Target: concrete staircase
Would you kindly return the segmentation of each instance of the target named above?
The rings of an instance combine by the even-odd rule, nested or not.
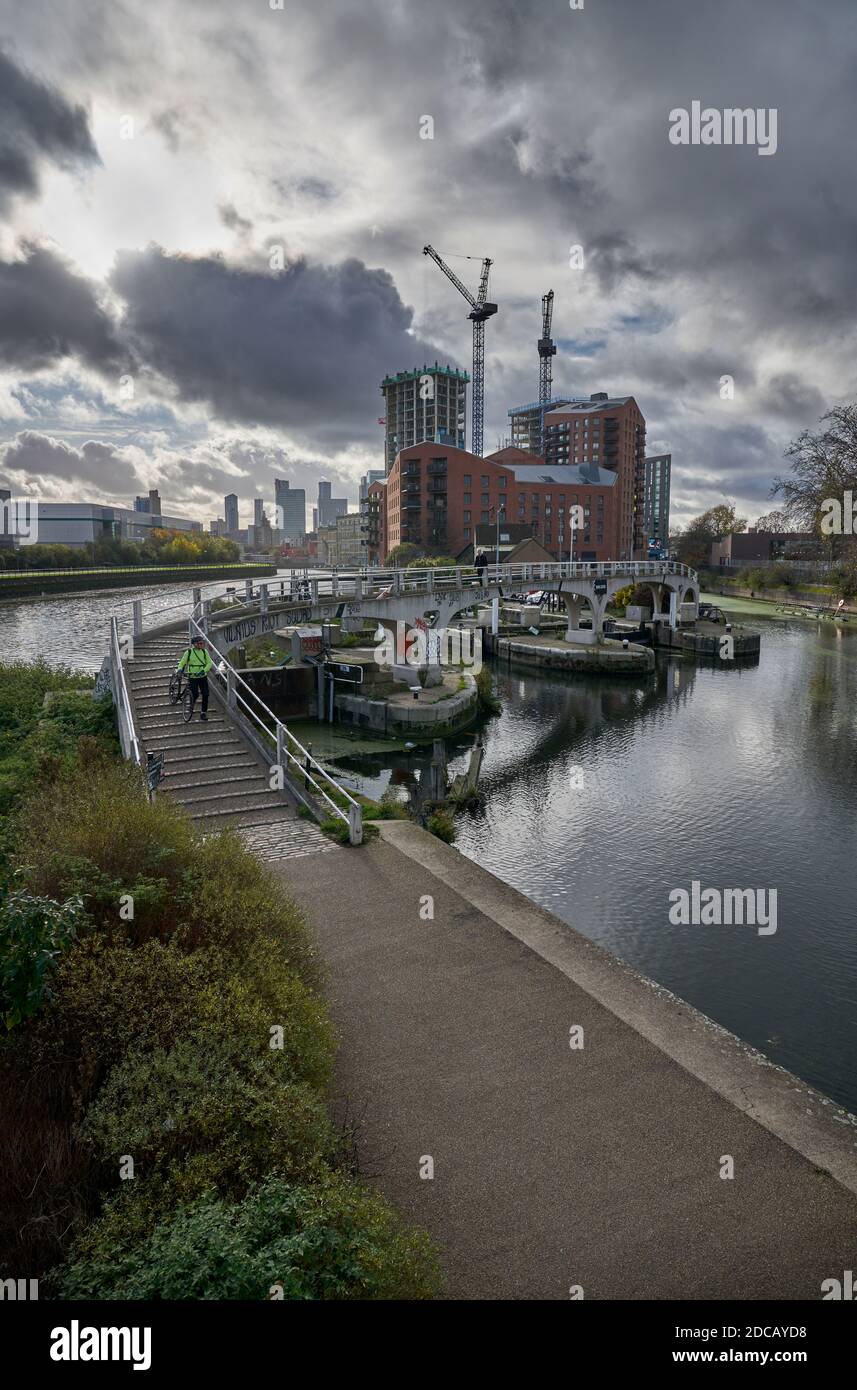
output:
[[[251,746],[214,700],[210,702],[207,723],[199,720],[199,700],[191,723],[184,723],[180,705],[170,705],[168,695],[169,679],[188,639],[182,634],[136,639],[133,658],[124,665],[143,753],[164,753],[164,778],[158,791],[182,805],[202,831],[209,834],[227,825],[235,826],[249,847],[263,858],[276,860],[332,850],[335,846],[312,821],[301,818],[285,794],[270,789],[267,772]]]

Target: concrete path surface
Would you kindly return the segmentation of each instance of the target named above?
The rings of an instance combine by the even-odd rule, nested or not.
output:
[[[339,1114],[358,1120],[361,1169],[407,1217],[428,1229],[441,1246],[449,1298],[568,1299],[574,1286],[588,1299],[821,1299],[821,1281],[857,1267],[857,1122],[789,1074],[772,1066],[685,1004],[659,989],[449,847],[407,822],[390,822],[372,845],[284,862],[273,869],[304,908],[329,968],[329,996],[342,1041],[336,1083]],[[583,1027],[583,1049],[570,1047],[571,1028]],[[734,1179],[720,1177],[726,1155],[734,1161]],[[427,1156],[433,1160],[433,1178],[420,1177]]]

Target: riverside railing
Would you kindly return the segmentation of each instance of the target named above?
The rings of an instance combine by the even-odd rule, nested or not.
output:
[[[698,583],[697,571],[679,561],[656,561],[549,562],[526,564],[487,564],[482,579],[474,566],[425,567],[401,569],[373,568],[332,571],[315,577],[306,572],[291,578],[245,579],[243,593],[234,584],[228,585],[219,593],[212,588],[205,599],[208,604],[229,595],[237,608],[257,604],[263,614],[271,603],[313,604],[322,600],[377,599],[415,593],[429,594],[446,590],[494,586],[513,588],[601,578],[636,580],[680,576]],[[156,613],[187,613],[188,600],[144,614],[141,599],[133,603],[135,636],[142,635]],[[201,609],[201,586],[193,588],[193,609]]]
[[[134,761],[142,768],[142,757],[122,661],[122,641],[120,637],[117,617],[111,618],[109,655],[112,685],[117,712],[117,718],[121,749],[125,758]]]
[[[362,844],[362,809],[359,803],[329,774],[296,737],[276,716],[228,660],[224,656],[212,669],[210,675],[222,683],[225,702],[228,709],[244,714],[262,733],[265,747],[275,752],[274,766],[282,769],[284,776],[293,768],[326,804],[334,819],[342,820],[348,829],[350,843]],[[207,637],[205,629],[199,620],[202,615],[202,603],[194,608],[188,623],[189,640],[196,635]]]

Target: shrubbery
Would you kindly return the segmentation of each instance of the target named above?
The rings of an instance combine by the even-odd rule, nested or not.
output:
[[[0,1262],[67,1298],[264,1297],[278,1280],[287,1298],[426,1297],[436,1288],[436,1265],[426,1237],[405,1231],[380,1197],[364,1190],[351,1175],[348,1150],[328,1117],[326,1097],[334,1050],[330,1020],[318,990],[320,970],[302,918],[265,867],[229,832],[203,840],[183,813],[164,799],[147,802],[137,771],[119,761],[103,710],[87,696],[68,694],[68,675],[56,675],[58,694],[42,709],[53,672],[0,669],[0,707],[16,722],[16,738],[0,742],[0,780],[16,813],[7,840],[15,867],[0,926],[0,979],[5,1017],[16,1026],[0,1044],[0,1121],[7,1147],[0,1182]],[[134,1179],[119,1175],[124,1154],[134,1159]]]
[[[50,979],[55,970],[60,953],[68,948],[80,925],[82,917],[82,901],[78,898],[70,898],[61,904],[50,898],[35,897],[20,891],[5,893],[0,900],[0,1017],[8,1030],[37,1012],[49,992]]]
[[[292,1186],[280,1178],[270,1178],[235,1205],[209,1195],[161,1221],[144,1240],[129,1242],[105,1227],[90,1238],[86,1258],[69,1264],[62,1275],[61,1294],[67,1299],[265,1299],[278,1296],[288,1299],[359,1299],[422,1298],[430,1295],[434,1285],[423,1273],[432,1263],[427,1240],[416,1233],[404,1231],[381,1198],[345,1180],[331,1176],[312,1186]]]

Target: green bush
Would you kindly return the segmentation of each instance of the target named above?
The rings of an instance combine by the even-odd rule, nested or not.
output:
[[[25,884],[32,892],[61,899],[79,893],[97,930],[141,944],[150,939],[167,940],[176,935],[188,951],[203,943],[235,950],[261,932],[276,937],[288,946],[288,966],[309,982],[316,981],[318,968],[302,914],[282,893],[263,864],[250,855],[235,831],[203,839],[183,811],[162,796],[151,803],[142,794],[138,775],[132,766],[110,762],[76,769],[46,797],[32,798],[21,817],[17,851],[26,867]],[[120,917],[120,898],[127,894],[133,899],[133,918]]]
[[[195,1037],[202,1047],[228,1036],[250,1056],[265,1056],[272,1025],[283,1027],[282,1063],[290,1079],[323,1087],[329,1078],[333,1052],[332,1030],[322,999],[291,971],[288,943],[260,936],[247,943],[239,959],[213,947],[187,953],[175,942],[149,941],[137,947],[96,934],[78,941],[61,961],[56,972],[54,997],[28,1030],[26,1045],[34,1064],[71,1066],[78,1106],[86,1107],[111,1069],[131,1053],[171,1049],[182,1037]]]
[[[427,817],[426,828],[438,838],[447,843],[452,844],[455,839],[455,824],[452,816],[445,808],[439,807]]]
[[[494,692],[493,683],[489,669],[482,665],[475,678],[478,695],[478,707],[482,713],[493,715],[499,714],[503,708],[501,702]]]
[[[82,904],[79,897],[60,903],[50,898],[34,897],[21,891],[12,891],[0,897],[0,1014],[8,1031],[38,1011],[50,990],[51,979],[56,969],[58,958],[74,937],[82,921]]]
[[[257,1287],[269,1254],[277,1268],[267,1287],[281,1278],[288,1297],[423,1297],[432,1292],[436,1276],[426,1237],[404,1232],[384,1202],[347,1178],[348,1148],[331,1124],[325,1104],[334,1050],[331,1022],[318,989],[321,974],[301,913],[233,831],[203,840],[184,813],[163,797],[149,804],[137,770],[118,761],[109,707],[68,690],[60,673],[0,669],[0,707],[17,733],[0,739],[0,779],[6,771],[15,812],[8,841],[18,859],[17,882],[0,909],[0,997],[6,1021],[17,1025],[0,1043],[0,1124],[7,1142],[0,1188],[0,1263],[42,1278],[53,1266],[68,1296],[129,1297],[128,1287],[152,1287],[151,1297],[183,1296],[185,1245],[202,1259],[188,1297],[237,1297]],[[119,1182],[118,1163],[128,1153],[138,1165],[134,1181]]]
[[[31,667],[13,664],[0,665],[0,865],[5,864],[13,850],[16,827],[12,816],[24,798],[43,784],[55,785],[60,776],[76,758],[80,745],[86,751],[96,747],[106,750],[116,747],[111,701],[106,698],[94,702],[89,693],[79,693],[70,687],[91,684],[90,678],[63,670],[57,671],[41,663]]]
[[[428,1237],[405,1230],[378,1196],[334,1176],[314,1187],[294,1186],[272,1176],[236,1206],[209,1195],[172,1214],[139,1243],[112,1242],[106,1230],[100,1240],[96,1222],[87,1258],[71,1260],[60,1276],[60,1293],[65,1299],[192,1299],[261,1300],[279,1296],[289,1300],[326,1299],[419,1299],[431,1297],[438,1288],[436,1259]]]
[[[117,1172],[120,1154],[129,1153],[135,1160],[135,1181],[153,1178],[167,1182],[178,1203],[211,1190],[233,1198],[243,1198],[251,1184],[274,1172],[296,1182],[324,1175],[324,1166],[335,1160],[338,1145],[319,1091],[302,1083],[292,1084],[280,1053],[269,1049],[266,1056],[248,1052],[239,1039],[230,1037],[216,1041],[183,1038],[168,1051],[132,1055],[114,1068],[87,1114],[81,1133],[90,1141],[99,1163]]]

